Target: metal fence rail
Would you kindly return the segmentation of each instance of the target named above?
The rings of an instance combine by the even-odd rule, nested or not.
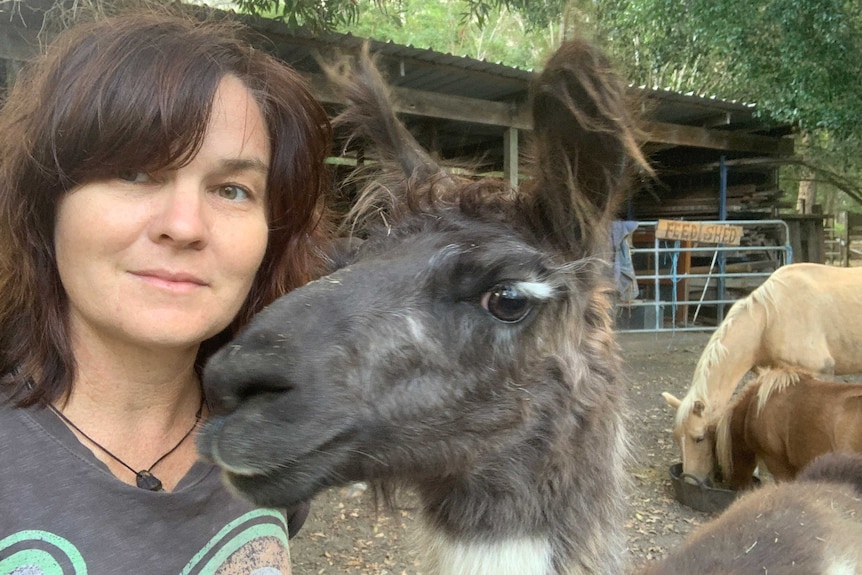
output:
[[[639,221],[635,234],[641,237],[652,237],[651,245],[636,244],[629,248],[635,267],[640,296],[637,300],[617,303],[617,332],[712,331],[721,322],[728,307],[759,285],[777,268],[792,262],[788,224],[781,220],[733,220],[720,223],[744,227],[743,244],[746,237],[745,232],[754,228],[771,230],[776,240],[774,245],[693,245],[677,240],[665,240],[655,237],[656,221]],[[709,259],[709,265],[692,268],[690,263],[693,258]]]

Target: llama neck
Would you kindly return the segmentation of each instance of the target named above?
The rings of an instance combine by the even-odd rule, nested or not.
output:
[[[423,517],[419,548],[428,555],[422,572],[434,575],[621,575],[625,560],[625,539],[622,527],[625,515],[625,466],[630,452],[624,425],[625,406],[621,381],[615,378],[603,380],[601,372],[591,372],[580,381],[556,381],[543,384],[550,393],[538,393],[539,384],[526,387],[534,390],[530,397],[528,417],[523,427],[511,427],[498,438],[491,438],[488,451],[465,458],[463,467],[453,465],[447,477],[436,476],[414,483]],[[568,374],[579,372],[574,365],[562,371]]]
[[[551,466],[553,479],[543,475],[544,482],[526,473],[513,473],[515,486],[510,484],[511,490],[466,489],[456,484],[440,484],[441,498],[423,497],[421,526],[416,548],[424,553],[423,572],[429,575],[618,575],[624,571],[625,538],[621,528],[624,516],[623,489],[623,458],[612,450],[600,467],[583,465],[573,468],[583,472],[573,477],[560,473],[562,466]],[[619,433],[612,441],[622,452],[624,443]],[[585,461],[585,457],[570,455],[570,461]],[[509,470],[520,467],[510,460]]]
[[[493,542],[475,541],[460,541],[438,530],[428,529],[423,536],[423,547],[426,553],[425,571],[433,575],[555,575],[552,565],[553,553],[551,543],[546,539],[526,537]]]

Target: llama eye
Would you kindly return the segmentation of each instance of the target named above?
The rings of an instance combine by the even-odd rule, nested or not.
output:
[[[500,285],[482,295],[481,304],[492,316],[501,321],[507,323],[515,323],[524,319],[528,314],[532,307],[529,298],[519,291],[508,285]]]
[[[705,440],[705,436],[699,436],[694,438],[695,442],[696,443],[700,443]]]

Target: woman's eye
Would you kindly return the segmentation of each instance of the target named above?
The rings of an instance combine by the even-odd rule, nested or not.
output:
[[[218,194],[223,198],[234,201],[248,199],[251,194],[243,187],[235,185],[226,185],[218,188]]]
[[[516,323],[522,320],[528,315],[532,308],[532,302],[527,296],[510,285],[499,285],[490,291],[483,294],[481,300],[481,304],[492,316],[501,321],[507,323]]]
[[[118,179],[131,183],[148,183],[152,181],[152,176],[146,172],[131,170],[125,170],[118,174]]]

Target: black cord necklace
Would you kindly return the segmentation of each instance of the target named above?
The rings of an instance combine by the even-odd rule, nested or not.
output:
[[[63,421],[104,452],[119,463],[135,474],[137,487],[152,491],[163,491],[162,482],[150,472],[151,470],[182,445],[191,434],[197,426],[201,419],[204,401],[202,396],[200,405],[195,415],[195,421],[193,425],[180,440],[175,446],[165,453],[146,469],[137,471],[92,438],[71,421],[52,404],[48,405],[49,409],[59,417]]]

